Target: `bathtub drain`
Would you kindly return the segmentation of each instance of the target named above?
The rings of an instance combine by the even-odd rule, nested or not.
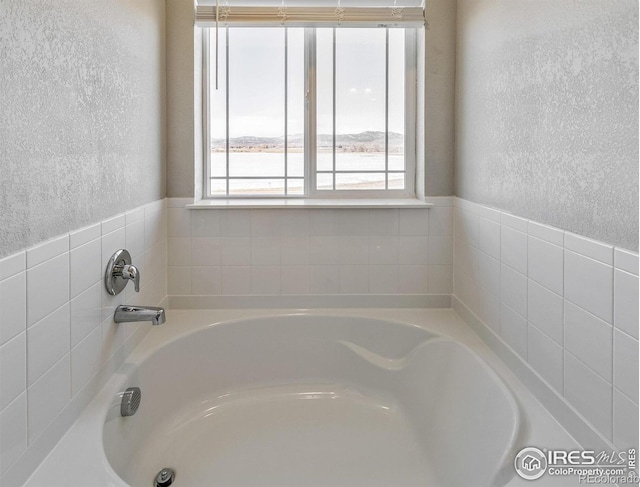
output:
[[[166,487],[171,486],[175,478],[175,471],[170,468],[164,468],[156,475],[154,483],[154,487]]]
[[[126,417],[133,416],[137,411],[139,407],[141,400],[141,389],[138,387],[128,387],[125,392],[121,394],[122,398],[120,408],[121,416]]]

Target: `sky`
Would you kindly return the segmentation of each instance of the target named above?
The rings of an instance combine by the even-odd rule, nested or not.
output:
[[[231,138],[245,135],[276,137],[284,136],[285,74],[285,29],[263,28],[238,28],[229,30],[229,121]],[[337,28],[336,36],[336,133],[341,134],[358,133],[371,130],[385,131],[385,29],[369,29]],[[290,27],[288,34],[287,88],[288,92],[288,131],[290,135],[301,134],[304,128],[304,29]],[[317,130],[319,134],[332,133],[333,108],[332,103],[332,49],[333,36],[332,29],[317,29]],[[389,29],[389,131],[404,133],[404,29]],[[220,28],[218,74],[219,90],[211,89],[212,138],[226,137],[224,110],[226,93],[226,30]],[[215,31],[211,30],[211,79],[215,80]]]

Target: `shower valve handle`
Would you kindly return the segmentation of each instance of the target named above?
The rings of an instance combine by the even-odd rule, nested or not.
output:
[[[138,269],[133,265],[124,264],[119,271],[119,276],[126,280],[133,280],[134,284],[135,291],[139,293],[140,287],[140,273]],[[117,265],[114,271],[118,272]]]

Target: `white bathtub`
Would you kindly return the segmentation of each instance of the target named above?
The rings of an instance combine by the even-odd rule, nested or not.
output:
[[[474,349],[480,343],[450,310],[394,310],[293,312],[245,311],[171,311],[167,324],[153,329],[99,394],[27,485],[58,485],[151,486],[157,471],[167,466],[176,470],[175,487],[207,486],[324,486],[501,486],[514,481],[513,456],[523,446],[528,429],[521,419],[520,406],[503,380],[479,355]],[[142,388],[141,406],[134,416],[123,418],[117,414],[116,392],[131,386]]]

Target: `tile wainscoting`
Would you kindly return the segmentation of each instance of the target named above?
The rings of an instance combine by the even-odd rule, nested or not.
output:
[[[148,323],[116,324],[112,320],[115,308],[121,304],[159,305],[166,299],[166,200],[159,200],[100,222],[60,236],[0,260],[0,473],[3,485],[20,485],[63,435],[95,393],[123,362],[131,349],[139,342],[150,327]],[[131,283],[119,296],[109,296],[104,287],[104,270],[111,255],[120,248],[127,248],[131,252],[133,262],[141,271],[140,293],[135,293]]]
[[[324,295],[329,299],[401,299],[454,297],[454,305],[488,342],[509,351],[548,390],[614,447],[637,446],[638,396],[638,254],[456,198],[431,198],[434,208],[421,209],[184,209],[189,200],[171,199],[158,201],[62,236],[0,260],[0,459],[2,480],[9,484],[22,482],[62,436],[87,403],[149,329],[146,323],[115,325],[112,319],[114,308],[121,303],[159,305],[168,297],[189,301],[203,296],[303,300]],[[110,297],[103,288],[103,269],[113,251],[127,247],[142,272],[141,293],[135,294],[131,285],[118,297]]]
[[[491,333],[505,344],[610,443],[619,449],[638,446],[638,254],[461,199],[454,198],[454,300],[467,308],[486,328],[483,333]]]
[[[453,216],[452,197],[429,198],[435,207],[425,209],[184,209],[191,200],[170,198],[168,212],[168,235],[169,295],[176,296],[211,295],[296,295],[429,294],[450,295],[452,291],[453,236]]]

